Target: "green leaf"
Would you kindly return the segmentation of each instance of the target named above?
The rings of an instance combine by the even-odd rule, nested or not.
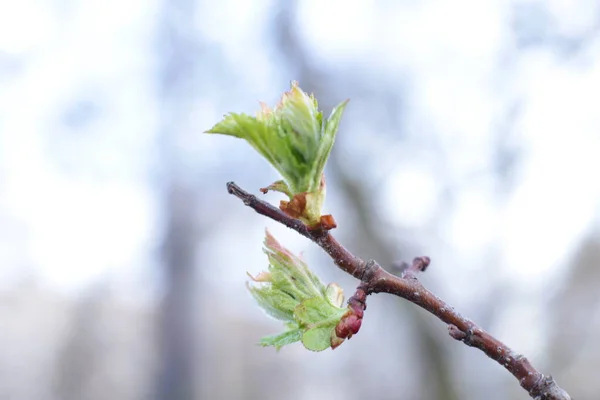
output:
[[[245,114],[234,114],[230,114],[237,124],[237,131],[233,130],[240,135],[242,135],[237,137],[243,138],[264,157],[269,161],[269,163],[275,166],[278,160],[278,156],[281,152],[281,143],[275,140],[273,140],[276,134],[275,130],[267,124],[255,118]]]
[[[281,334],[261,339],[261,344],[279,347],[302,339],[306,347],[311,350],[318,351],[340,343],[335,342],[335,327],[348,312],[348,308],[340,308],[343,301],[343,291],[337,284],[331,284],[326,287],[301,259],[279,244],[267,230],[265,241],[265,251],[269,259],[269,267],[268,272],[262,272],[254,277],[250,275],[257,286],[247,286],[251,293],[258,303],[267,313],[275,318],[285,322],[286,330]]]
[[[306,297],[306,288],[305,288],[298,284],[299,279],[295,278],[293,272],[274,268],[270,269],[273,280],[272,287],[275,289],[288,294],[297,301],[296,305],[304,298]]]
[[[276,135],[276,130],[254,117],[245,114],[229,113],[224,119],[205,132],[211,134],[221,134],[231,136],[245,140],[272,164],[276,164],[278,155],[282,150],[273,139]]]
[[[283,346],[296,342],[301,340],[303,334],[301,329],[294,329],[282,333],[278,335],[269,336],[261,338],[259,344],[264,347],[269,346],[274,346],[278,350]]]
[[[210,130],[205,131],[205,133],[214,134],[222,134],[232,136],[239,138],[246,138],[246,133],[244,132],[244,128],[239,125],[236,116],[239,116],[240,114],[230,113],[225,115],[223,120],[214,125]]]
[[[290,91],[285,93],[282,98],[280,111],[283,119],[286,119],[293,128],[295,132],[295,137],[305,139],[304,143],[310,146],[317,143],[319,133],[322,127],[319,123],[319,114],[322,114],[318,111],[315,96],[310,96],[300,89],[297,82],[293,81],[291,87]]]
[[[299,291],[299,296],[302,298],[307,298],[317,296],[322,292],[324,285],[319,281],[315,282],[313,275],[306,267],[304,263],[300,260],[294,258],[286,260],[282,259],[279,254],[271,254],[269,258],[271,265],[282,265],[293,266],[293,268],[280,267],[273,272],[275,281],[277,282],[277,286],[283,288],[289,285],[293,286],[295,290]]]
[[[315,297],[303,301],[302,303],[295,308],[294,313],[295,320],[304,325],[311,327],[333,324],[335,326],[340,321],[342,317],[347,311],[347,309],[336,307],[330,303],[328,299],[324,297]]]
[[[323,351],[331,346],[331,332],[335,325],[329,327],[320,327],[311,329],[306,331],[302,336],[302,342],[305,347],[309,350],[314,351]]]
[[[312,172],[313,178],[313,182],[319,182],[335,141],[336,136],[341,119],[346,106],[349,100],[346,100],[334,108],[326,122],[316,158],[316,161]],[[318,189],[318,185],[311,190],[313,191]]]
[[[261,308],[271,316],[279,320],[286,321],[294,321],[293,315],[293,311],[299,302],[288,294],[279,290],[275,290],[270,287],[248,287],[251,293]]]
[[[275,191],[283,193],[288,196],[290,200],[293,198],[293,194],[285,181],[281,180],[279,180],[264,188],[260,190],[264,193],[268,191]]]
[[[286,249],[277,242],[267,230],[264,244],[265,244],[264,252],[268,255],[270,265],[269,270],[271,274],[273,286],[289,292],[297,293],[299,291],[298,297],[300,300],[321,295],[325,290],[325,286],[320,280],[308,267],[304,261]],[[292,285],[293,289],[287,287]]]
[[[284,93],[278,105],[272,110],[263,103],[256,117],[243,114],[231,113],[205,133],[217,133],[244,139],[266,159],[282,176],[286,186],[277,185],[273,190],[281,190],[292,200],[297,195],[306,195],[306,207],[294,216],[312,227],[320,223],[321,210],[325,197],[325,186],[321,185],[323,171],[332,148],[341,118],[347,101],[334,108],[328,119],[324,119],[322,112],[318,110],[318,103],[314,95],[309,95],[301,90],[297,82],[293,81],[290,90]]]

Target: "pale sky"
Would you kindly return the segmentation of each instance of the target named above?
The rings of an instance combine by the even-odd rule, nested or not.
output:
[[[440,232],[454,259],[449,262],[480,274],[487,267],[477,262],[481,250],[499,243],[503,273],[514,278],[517,286],[540,288],[558,270],[582,235],[597,221],[600,190],[596,175],[600,168],[600,113],[600,36],[592,36],[574,56],[566,60],[551,44],[525,49],[517,48],[511,17],[516,2],[498,1],[357,2],[359,1],[301,1],[302,37],[324,65],[352,62],[371,66],[384,75],[409,74],[412,85],[407,125],[413,135],[434,133],[442,146],[454,155],[444,167],[453,176],[490,168],[490,140],[506,106],[517,101],[522,107],[515,121],[519,144],[524,150],[524,163],[513,192],[501,207],[481,185],[461,192],[456,209]],[[44,282],[66,292],[76,292],[107,276],[127,277],[142,273],[152,258],[160,235],[156,201],[145,172],[152,162],[151,148],[156,134],[157,106],[153,91],[154,57],[152,46],[157,6],[151,2],[75,2],[67,14],[60,11],[59,4],[37,1],[0,2],[0,59],[17,60],[18,72],[0,70],[0,212],[0,258],[6,262],[0,270],[0,285],[7,285],[26,268]],[[241,74],[250,103],[277,98],[286,88],[271,79],[282,71],[260,44],[269,34],[265,28],[270,1],[204,3],[211,10],[197,15],[198,30],[209,42],[218,43],[226,59],[237,65],[251,59]],[[429,225],[440,200],[440,184],[430,163],[417,159],[399,164],[386,180],[382,204],[403,226]],[[546,1],[550,28],[557,35],[576,35],[593,30],[595,1]],[[60,121],[75,95],[101,98],[99,116],[83,129],[69,131]],[[222,138],[203,136],[198,156],[210,169],[222,161],[219,151],[243,148]],[[215,123],[223,111],[204,94],[199,100],[198,134]],[[295,251],[306,250],[306,242],[283,230],[281,235]],[[259,269],[264,262],[258,249],[242,269]],[[246,275],[223,272],[218,278],[241,284]],[[259,243],[262,239],[264,226],[256,226],[251,235]],[[221,261],[235,263],[237,255],[225,253]],[[56,151],[67,166],[56,162]],[[361,113],[350,105],[346,113]],[[255,112],[251,109],[228,111]]]

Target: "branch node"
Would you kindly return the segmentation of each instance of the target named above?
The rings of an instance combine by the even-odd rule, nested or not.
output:
[[[448,332],[450,336],[456,340],[461,341],[467,345],[472,347],[474,346],[475,332],[473,329],[469,328],[466,332],[462,330],[455,325],[449,323],[448,328]]]
[[[462,331],[456,326],[452,324],[448,324],[448,332],[450,336],[456,340],[461,341],[466,337],[466,333]]]
[[[362,283],[369,284],[372,279],[379,266],[377,262],[373,260],[368,260],[364,265],[362,273],[360,276],[360,279]]]
[[[560,388],[552,377],[553,376],[547,375],[547,376],[540,374],[541,375],[537,382],[533,386],[529,391],[530,396],[537,400],[571,400],[570,396],[564,389]]]

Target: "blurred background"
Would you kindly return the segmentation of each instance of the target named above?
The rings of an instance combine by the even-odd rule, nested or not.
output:
[[[257,308],[245,288],[246,272],[257,273],[267,266],[261,246],[266,227],[286,246],[304,257],[325,282],[336,281],[351,295],[358,282],[338,270],[317,246],[251,211],[224,190],[230,179],[254,193],[279,177],[244,141],[201,134],[229,111],[255,113],[260,99],[273,106],[294,79],[307,91],[315,93],[325,111],[350,97],[328,168],[328,196],[325,210],[337,219],[336,237],[360,257],[377,259],[383,266],[427,254],[433,263],[421,280],[441,297],[521,353],[580,400],[598,399],[600,360],[600,242],[600,3],[592,0],[510,1],[413,1],[135,0],[125,1],[24,0],[18,2],[0,1],[0,400],[201,399],[528,399],[514,378],[480,352],[451,340],[443,323],[414,306],[392,296],[371,296],[361,332],[336,350],[311,353],[298,344],[276,350],[255,346],[260,337],[282,329]],[[281,197],[270,193],[264,197],[276,204]]]

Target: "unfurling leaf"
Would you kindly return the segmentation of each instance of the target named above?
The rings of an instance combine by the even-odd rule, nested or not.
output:
[[[329,325],[324,327],[319,327],[307,330],[302,336],[302,342],[305,347],[309,350],[314,351],[322,351],[330,347],[331,347],[331,328]]]
[[[273,346],[278,350],[285,345],[291,344],[301,340],[303,335],[302,329],[293,329],[284,332],[278,335],[269,336],[261,338],[260,345],[265,346]]]
[[[256,277],[250,276],[256,284],[247,286],[261,308],[271,316],[284,322],[287,329],[282,333],[261,339],[260,344],[264,346],[273,346],[278,349],[283,346],[301,340],[306,348],[313,351],[321,351],[329,347],[336,347],[344,340],[336,337],[336,328],[349,312],[347,307],[343,308],[343,290],[336,284],[324,285],[320,280],[307,266],[301,259],[280,245],[267,230],[265,241],[265,251],[269,260],[269,266],[268,271],[259,273]]]
[[[283,176],[283,181],[279,181],[264,189],[284,192],[290,200],[281,203],[281,209],[289,215],[301,220],[311,227],[320,226],[321,212],[325,197],[325,187],[323,172],[335,140],[341,118],[347,102],[345,101],[333,109],[329,117],[324,119],[314,95],[309,95],[300,89],[298,83],[293,81],[290,91],[284,93],[279,103],[273,110],[261,102],[261,109],[255,117],[244,114],[231,113],[204,133],[222,134],[244,139],[266,159]]]

